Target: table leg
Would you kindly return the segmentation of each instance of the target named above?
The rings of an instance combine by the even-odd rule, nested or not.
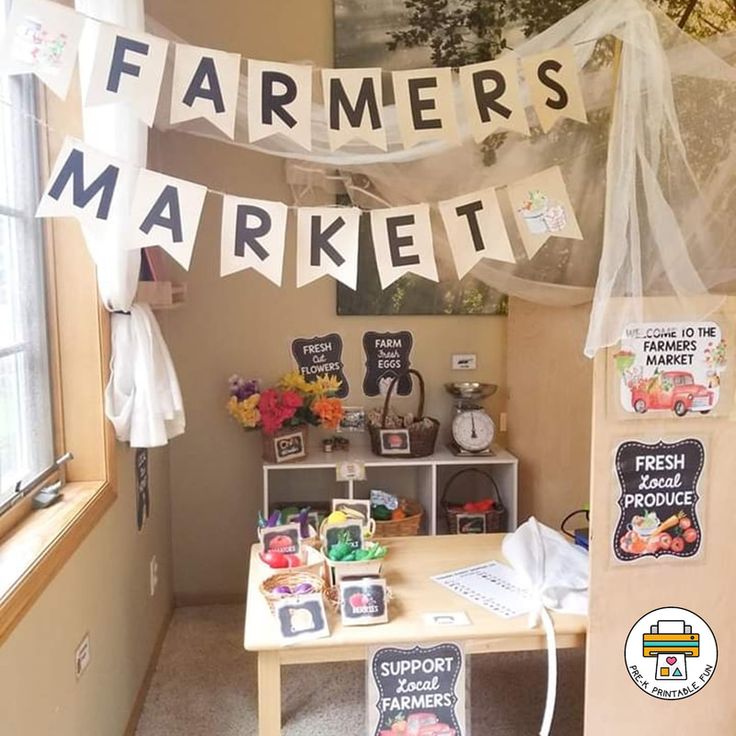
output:
[[[281,732],[281,671],[280,658],[277,651],[261,651],[258,656],[258,700],[259,736],[280,736]]]

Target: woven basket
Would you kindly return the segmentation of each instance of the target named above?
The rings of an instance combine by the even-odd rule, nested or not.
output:
[[[383,408],[380,427],[369,426],[372,450],[375,455],[382,456],[416,458],[431,455],[434,451],[440,424],[438,420],[430,417],[424,417],[425,387],[423,378],[419,372],[413,369],[409,369],[405,373],[395,376],[388,387]],[[409,452],[406,454],[386,453],[383,448],[381,440],[381,431],[387,429],[386,424],[390,400],[395,386],[402,376],[407,374],[411,374],[417,377],[419,384],[419,404],[414,423],[408,427],[409,439]],[[426,418],[432,423],[428,428],[423,422]]]
[[[276,603],[288,597],[298,598],[298,595],[292,596],[274,593],[273,590],[279,586],[288,586],[292,589],[301,583],[308,583],[312,585],[315,593],[319,593],[323,594],[325,589],[325,582],[321,576],[306,572],[295,572],[291,571],[277,574],[265,579],[261,584],[259,588],[261,593],[266,600],[272,613],[274,613]]]
[[[480,475],[488,481],[495,497],[496,504],[494,508],[484,514],[485,518],[485,529],[486,533],[505,531],[506,510],[502,504],[497,484],[491,474],[487,472],[474,467],[470,467],[459,471],[451,476],[446,483],[442,495],[441,503],[446,515],[450,534],[458,534],[458,516],[469,513],[474,513],[454,509],[453,506],[461,506],[463,502],[453,502],[448,500],[448,493],[452,485],[463,475],[472,474]]]
[[[384,521],[376,520],[376,529],[374,537],[379,538],[409,536],[415,536],[419,534],[419,530],[424,512],[423,508],[420,503],[412,499],[401,499],[400,508],[403,508],[407,514],[405,518],[398,520],[388,520]]]

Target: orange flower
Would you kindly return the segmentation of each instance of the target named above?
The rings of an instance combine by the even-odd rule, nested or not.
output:
[[[344,415],[344,411],[342,401],[337,398],[321,397],[314,401],[311,408],[314,414],[319,418],[322,425],[329,429],[336,429]]]

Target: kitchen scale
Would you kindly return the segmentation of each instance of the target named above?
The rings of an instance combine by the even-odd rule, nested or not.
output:
[[[452,441],[449,446],[454,454],[460,456],[486,456],[493,455],[491,447],[495,434],[495,424],[479,401],[494,395],[498,388],[495,384],[475,382],[452,382],[444,384],[446,391],[453,397],[455,414],[452,423]]]

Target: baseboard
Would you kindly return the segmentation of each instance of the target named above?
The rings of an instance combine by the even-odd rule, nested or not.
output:
[[[144,705],[147,694],[157,665],[161,650],[173,616],[174,610],[174,603],[172,600],[172,604],[163,621],[157,636],[149,661],[147,668],[133,704],[126,728],[124,732],[124,736],[134,736]]]
[[[245,601],[245,595],[240,593],[208,594],[198,594],[180,593],[175,595],[175,608],[194,606],[221,605],[228,605],[239,604],[244,605]]]

